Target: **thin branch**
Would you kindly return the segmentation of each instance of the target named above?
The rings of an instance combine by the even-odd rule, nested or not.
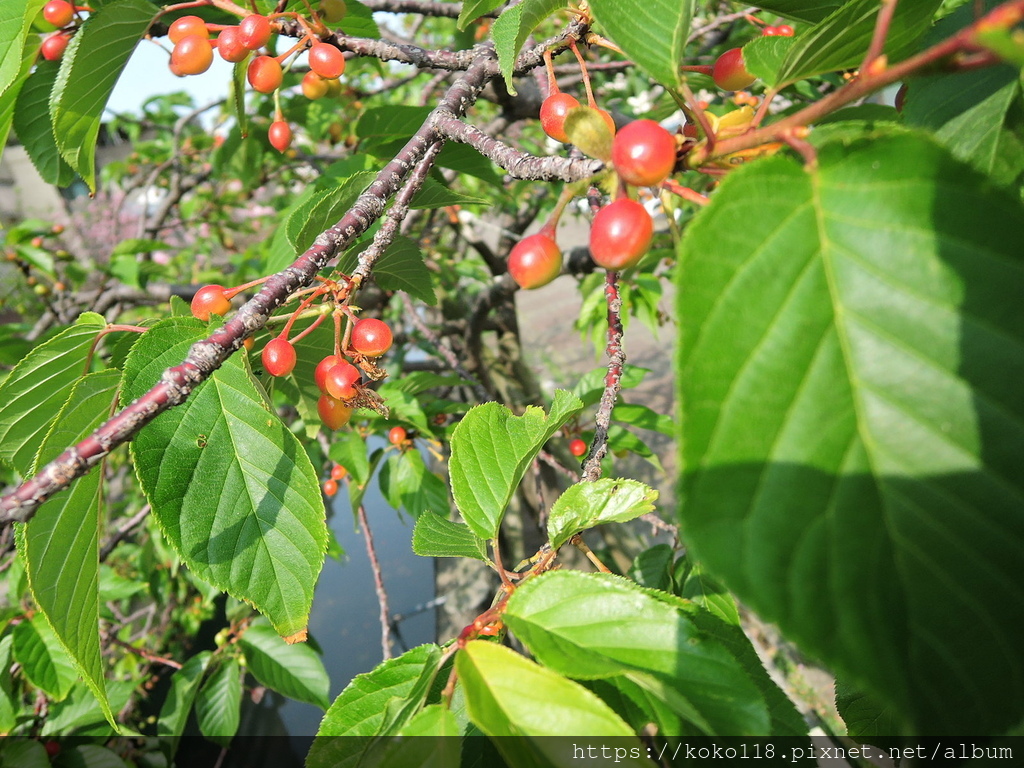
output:
[[[583,465],[583,479],[587,481],[596,481],[601,475],[601,462],[608,450],[607,440],[611,419],[611,413],[621,387],[621,378],[626,359],[622,344],[623,329],[621,319],[621,298],[618,287],[618,273],[614,271],[607,271],[605,290],[608,307],[608,326],[606,350],[608,362],[605,384],[595,419],[595,432],[590,451]]]
[[[380,610],[381,639],[383,658],[385,660],[392,658],[391,643],[391,631],[390,612],[387,593],[384,586],[381,568],[375,549],[372,533],[364,507],[360,505],[358,509],[358,517],[363,530],[366,547],[374,578],[375,588]]]
[[[467,124],[450,113],[435,111],[433,121],[434,126],[439,133],[457,142],[468,144],[514,177],[520,179],[553,181],[559,180],[571,183],[589,179],[604,168],[604,164],[598,160],[585,159],[577,160],[557,156],[541,157],[525,153],[489,136],[475,126]]]

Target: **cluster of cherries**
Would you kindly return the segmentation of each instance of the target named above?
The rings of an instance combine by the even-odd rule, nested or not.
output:
[[[42,13],[45,20],[60,30],[44,38],[40,49],[43,58],[49,61],[57,61],[62,57],[71,37],[71,32],[63,30],[73,22],[77,8],[65,0],[51,0],[45,4]]]
[[[324,357],[317,365],[314,372],[314,380],[321,393],[317,406],[319,415],[324,425],[333,431],[349,422],[356,403],[360,401],[364,392],[361,369],[353,361],[369,371],[377,371],[374,361],[390,349],[393,341],[392,331],[386,323],[376,318],[361,318],[351,323],[345,337],[347,341],[343,355],[340,328],[340,315],[335,312],[336,322],[335,354]],[[317,327],[326,315],[322,314],[305,330],[289,339],[294,322],[313,300],[331,291],[330,287],[322,287],[313,291],[296,309],[279,335],[267,342],[261,353],[262,368],[269,374],[276,377],[288,376],[294,369],[297,362],[296,342]],[[231,307],[230,300],[241,291],[254,285],[250,283],[230,289],[215,284],[207,285],[197,291],[191,303],[192,315],[207,322],[213,314],[225,316]]]

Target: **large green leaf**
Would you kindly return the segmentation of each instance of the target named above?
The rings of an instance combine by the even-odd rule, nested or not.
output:
[[[781,68],[778,77],[780,83],[792,82],[817,74],[855,67],[861,63],[871,41],[881,4],[876,0],[852,0],[839,8],[830,16],[812,28],[800,31]],[[927,29],[942,0],[917,0],[898,3],[891,22],[884,49],[891,64],[913,52],[915,44]]]
[[[374,739],[395,734],[409,723],[425,699],[439,666],[441,651],[436,645],[424,645],[412,649],[398,658],[387,660],[370,672],[356,676],[335,700],[322,721],[306,762],[307,768],[344,768],[363,764],[366,757],[377,745]]]
[[[247,668],[262,685],[298,701],[303,701],[326,710],[329,705],[329,676],[319,656],[308,644],[286,644],[270,625],[257,620],[246,630],[239,641],[244,653]]]
[[[99,542],[101,472],[93,472],[72,482],[70,490],[50,498],[23,527],[19,541],[33,598],[81,675],[100,703],[105,717],[116,730],[117,726],[107,698],[99,632]],[[107,417],[115,400],[121,374],[114,369],[87,375],[78,381],[40,448],[37,463],[43,465],[55,458],[69,445],[76,444],[94,431]]]
[[[8,89],[18,78],[23,69],[23,52],[33,22],[47,0],[24,0],[20,2],[7,2],[0,5],[0,95],[5,95]]]
[[[896,711],[917,731],[982,733],[1001,730],[1024,715],[1024,669],[1017,618],[1024,612],[1024,586],[1018,572],[1024,549],[1024,477],[1018,465],[1024,446],[1024,321],[1019,308],[1024,289],[1024,211],[1017,201],[924,137],[879,133],[821,148],[815,171],[782,156],[758,161],[728,176],[684,238],[678,273],[679,354],[677,370],[682,412],[682,516],[688,543],[713,574],[809,652]]]
[[[658,492],[635,480],[602,478],[594,482],[583,482],[573,485],[560,495],[551,507],[547,527],[549,540],[552,546],[557,549],[576,533],[596,525],[614,522],[626,522],[653,511]]]
[[[224,747],[228,747],[239,727],[242,698],[242,670],[237,658],[229,657],[223,659],[215,671],[207,678],[197,694],[195,701],[196,720],[203,735]]]
[[[96,313],[85,313],[74,324],[43,344],[32,350],[13,370],[0,387],[0,459],[9,462],[21,475],[27,475],[33,466],[33,460],[48,428],[66,400],[76,380],[84,374],[87,357],[97,335],[106,325],[104,318]]]
[[[615,745],[638,749],[631,757],[628,753],[619,764],[626,766],[650,765],[636,756],[645,753],[633,731],[606,703],[581,685],[496,643],[476,640],[469,642],[456,656],[456,669],[465,694],[466,706],[472,723],[488,736],[497,737],[496,745],[511,765],[571,766],[573,751],[566,739],[520,739],[511,737],[543,737],[572,735],[574,740],[589,737],[617,737]]]
[[[13,657],[19,663],[26,678],[56,701],[64,700],[77,680],[77,672],[56,636],[41,614],[37,614],[29,620],[21,622],[13,629]]]
[[[472,22],[478,18],[494,10],[503,4],[501,0],[468,0],[462,4],[457,22],[457,28],[462,31]]]
[[[7,139],[13,122],[16,104],[22,88],[32,72],[36,61],[41,43],[37,36],[32,35],[25,40],[20,70],[16,74],[14,80],[0,92],[0,155],[2,155],[2,149],[7,143]]]
[[[161,740],[161,746],[169,761],[173,761],[204,675],[212,655],[210,651],[204,651],[188,659],[171,677],[169,690],[162,706],[157,724],[157,733]]]
[[[58,151],[56,140],[49,123],[49,98],[60,66],[55,62],[41,61],[21,88],[13,117],[13,127],[35,167],[44,181],[57,186],[67,186],[74,178],[74,172]]]
[[[426,511],[430,510],[447,516],[449,508],[448,486],[440,477],[429,470],[419,451],[411,450],[390,455],[381,469],[379,480],[381,490],[388,503],[396,509],[405,509],[412,517],[417,518]]]
[[[374,178],[373,172],[358,172],[339,185],[317,193],[293,212],[283,224],[286,235],[296,254],[301,253],[308,249],[319,234],[339,221],[344,213],[350,209],[358,197]]]
[[[270,619],[278,633],[289,638],[304,636],[315,584],[324,560],[327,541],[324,508],[315,470],[298,440],[265,405],[242,361],[235,355],[194,391],[185,403],[158,416],[131,443],[136,470],[157,519],[173,547],[197,576],[253,605]],[[148,390],[166,368],[183,360],[192,343],[206,336],[205,327],[193,318],[170,318],[149,329],[135,344],[125,364],[123,400],[128,403]]]
[[[567,0],[524,0],[506,9],[492,25],[491,31],[501,70],[508,90],[513,95],[517,94],[512,82],[516,59],[527,37],[542,21],[557,10],[567,6]]]
[[[810,22],[817,22],[822,20],[839,8],[847,0],[768,0],[764,2],[759,2],[757,6],[768,13],[775,13],[795,19]]]
[[[82,176],[91,189],[95,192],[95,149],[102,113],[120,74],[159,10],[146,0],[118,0],[94,11],[68,44],[50,101],[50,112],[58,147],[70,166]]]
[[[486,403],[470,410],[455,429],[451,440],[452,452],[449,470],[454,499],[465,521],[476,535],[484,539],[492,539],[496,537],[505,510],[526,470],[545,443],[564,424],[582,409],[582,403],[567,391],[557,389],[549,415],[545,415],[542,409],[531,405],[522,416],[514,416],[509,409],[497,403]]]
[[[590,4],[596,19],[608,36],[621,47],[626,55],[656,81],[668,87],[678,86],[680,79],[680,66],[683,62],[683,51],[689,35],[695,0],[591,0]]]
[[[651,690],[671,689],[675,694],[666,703],[708,735],[756,735],[768,732],[769,720],[766,704],[743,668],[723,644],[699,630],[692,620],[675,606],[660,600],[629,581],[573,571],[553,572],[524,583],[509,600],[504,621],[539,661],[559,673],[581,679],[598,679],[623,675]],[[658,680],[658,687],[647,684],[650,679]]]

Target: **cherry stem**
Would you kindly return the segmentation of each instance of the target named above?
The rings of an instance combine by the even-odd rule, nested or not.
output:
[[[570,538],[570,543],[582,552],[595,566],[601,573],[611,573],[612,571],[598,558],[584,541],[578,532]]]
[[[565,208],[575,195],[570,187],[566,186],[561,192],[554,208],[546,224],[542,227],[541,232],[547,234],[551,239],[555,240],[555,233],[562,214]]]
[[[556,80],[552,60],[552,55],[550,49],[543,52],[543,59],[547,70],[548,78],[548,97],[560,93]]]
[[[243,291],[266,282],[270,276],[266,276],[258,279],[224,291],[224,297],[230,300],[238,294]]]
[[[323,321],[326,317],[326,314],[319,314],[312,324],[291,339],[292,345],[298,342],[303,338],[317,328]]]
[[[308,43],[312,44],[313,36],[309,33],[307,33],[294,45],[286,52],[275,57],[278,62],[282,64],[293,54],[306,47]]]
[[[337,308],[332,314],[334,323],[335,337],[334,353],[336,357],[342,357],[341,348],[341,328],[342,314]]]
[[[714,148],[715,142],[715,136],[712,126],[705,113],[689,86],[684,79],[680,84],[680,90],[682,91],[685,101],[685,105],[696,119],[704,133],[706,140],[707,153],[710,155]]]
[[[882,6],[876,20],[871,42],[860,67],[861,71],[866,72],[874,61],[882,54],[898,0],[882,0]]]
[[[491,541],[494,564],[506,592],[509,596],[516,588],[511,582],[502,562],[499,545],[496,537]]]
[[[711,76],[713,75],[713,66],[709,65],[683,65],[679,69],[684,72],[689,72]]]
[[[672,193],[688,201],[702,206],[707,205],[710,201],[708,197],[699,193],[692,189],[681,185],[673,179],[668,179],[662,183],[661,187],[667,191]]]
[[[597,105],[593,93],[588,70],[584,59],[580,53],[576,44],[575,40],[570,40],[570,47],[578,60],[581,70],[582,77],[587,96],[589,106],[596,109]]]

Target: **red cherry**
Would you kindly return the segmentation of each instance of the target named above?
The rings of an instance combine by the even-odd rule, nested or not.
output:
[[[534,289],[550,283],[560,274],[562,265],[562,254],[556,242],[545,233],[541,232],[522,239],[512,249],[508,258],[508,271],[515,282],[523,289]]]
[[[250,63],[247,70],[247,78],[251,86],[257,91],[263,93],[271,93],[281,86],[283,78],[283,72],[280,64],[275,58],[264,55],[255,58]]]
[[[601,209],[595,217],[590,231],[590,249],[592,258],[597,265],[612,270],[621,270],[634,266],[648,250],[653,236],[653,221],[643,205],[628,198],[620,198]]]
[[[587,451],[587,443],[581,439],[577,438],[569,442],[569,449],[572,454],[577,457],[583,456]]]
[[[625,182],[637,186],[657,186],[668,178],[676,164],[676,143],[672,135],[653,120],[644,119],[635,121],[624,127],[614,138],[611,151],[611,159],[616,171]]]
[[[771,26],[765,26],[762,31],[762,36],[777,36],[780,34],[777,27]]]
[[[305,73],[301,85],[303,94],[310,100],[315,100],[321,98],[327,94],[328,88],[328,81],[312,71]]]
[[[309,51],[309,63],[311,70],[324,79],[337,79],[345,70],[345,57],[339,49],[326,43],[315,43]]]
[[[318,401],[318,413],[323,423],[328,429],[335,430],[347,423],[350,420],[353,409],[346,405],[342,401],[327,395],[322,395]]]
[[[187,36],[194,35],[204,38],[209,38],[209,31],[204,20],[198,16],[190,15],[181,17],[172,22],[168,31],[168,36],[172,43],[177,44]]]
[[[325,375],[325,388],[328,395],[339,400],[347,400],[353,398],[356,394],[356,384],[362,378],[359,369],[347,362],[343,361],[330,368]]]
[[[249,50],[257,50],[266,45],[272,33],[271,24],[267,17],[259,14],[251,14],[242,20],[239,25],[241,44]]]
[[[331,479],[326,481],[322,484],[322,489],[324,494],[329,497],[333,497],[337,493],[338,489],[338,484],[335,480]]]
[[[44,40],[41,46],[41,53],[44,58],[49,61],[56,61],[61,58],[70,40],[70,35],[58,32],[51,35]]]
[[[339,464],[335,464],[331,470],[330,476],[332,480],[339,481],[343,479],[347,475],[347,471],[345,467]]]
[[[179,76],[201,74],[211,67],[213,59],[213,53],[212,46],[208,39],[195,35],[188,35],[175,45],[171,55],[170,64],[170,70]]]
[[[329,370],[345,360],[337,355],[328,355],[319,362],[314,371],[314,379],[317,386],[322,393],[327,394],[326,385],[326,375]]]
[[[291,342],[281,337],[277,337],[269,341],[264,348],[262,354],[262,361],[264,369],[271,375],[276,377],[285,376],[294,370],[297,360],[296,350]]]
[[[722,90],[733,91],[741,90],[752,84],[757,79],[746,70],[741,48],[733,48],[725,52],[718,58],[713,66],[712,75],[714,81]]]
[[[573,108],[580,106],[579,101],[568,93],[555,93],[546,98],[542,104],[540,111],[541,127],[547,135],[556,140],[565,143],[569,143],[569,138],[565,132],[564,125],[567,113]]]
[[[197,318],[203,321],[208,321],[213,313],[224,317],[230,310],[231,304],[225,293],[225,288],[219,285],[211,284],[199,289],[195,294],[191,303],[192,314]]]
[[[407,432],[402,426],[395,426],[390,429],[388,435],[388,441],[393,445],[398,446],[405,442],[407,438]]]
[[[219,34],[216,43],[220,56],[226,61],[236,63],[243,60],[249,54],[249,50],[241,43],[241,34],[240,29],[236,26],[224,28]]]
[[[290,147],[292,139],[292,131],[289,124],[285,121],[281,120],[277,120],[272,123],[268,131],[268,138],[271,145],[280,152],[284,152]]]
[[[384,354],[391,348],[393,339],[391,329],[383,321],[373,318],[365,318],[356,322],[352,330],[351,341],[352,347],[360,354],[370,357],[378,357]]]
[[[44,5],[42,13],[45,20],[56,27],[65,27],[72,21],[74,14],[74,7],[69,3],[64,0],[52,0]]]
[[[776,34],[780,36],[788,37],[793,36],[795,31],[793,27],[789,25],[783,24],[776,27]]]

